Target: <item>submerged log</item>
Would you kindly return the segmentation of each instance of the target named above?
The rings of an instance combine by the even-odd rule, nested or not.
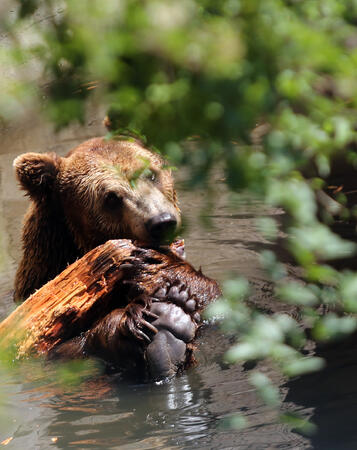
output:
[[[193,337],[200,321],[199,313],[207,304],[221,294],[216,282],[206,277],[170,250],[164,253],[151,249],[137,247],[131,240],[112,240],[94,249],[68,267],[54,279],[33,294],[0,324],[0,346],[13,349],[16,359],[30,355],[42,355],[47,356],[59,349],[58,353],[71,354],[76,357],[79,351],[89,354],[113,353],[122,346],[118,340],[125,338],[142,345],[145,337],[149,342],[142,347],[148,348],[148,360],[152,367],[161,367],[167,361],[155,360],[155,355],[166,349],[160,348],[160,341],[172,341],[172,336],[189,344]],[[145,328],[152,332],[153,338],[147,336]]]

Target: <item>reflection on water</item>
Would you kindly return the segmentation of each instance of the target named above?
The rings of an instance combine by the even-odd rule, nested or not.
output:
[[[273,413],[259,403],[247,380],[245,368],[238,366],[230,367],[222,364],[221,356],[231,343],[216,327],[212,326],[204,330],[199,341],[197,366],[168,383],[140,385],[125,383],[115,376],[105,376],[84,382],[74,390],[62,388],[54,384],[41,385],[31,380],[31,373],[26,374],[26,378],[9,373],[1,374],[0,383],[5,404],[1,412],[7,411],[0,421],[0,442],[12,437],[7,446],[14,449],[34,448],[38,449],[95,448],[117,449],[188,448],[240,448],[244,449],[283,448],[308,448],[308,441],[293,433],[284,426],[275,424]],[[195,217],[204,204],[204,193],[180,190],[180,196],[183,213],[189,225],[185,237],[188,260],[207,274],[221,281],[230,274],[238,273],[248,277],[259,293],[266,292],[268,304],[270,294],[265,277],[258,267],[257,252],[265,243],[255,230],[254,223],[257,209],[262,214],[261,206],[246,201],[232,213],[227,205],[227,197],[222,183],[216,183],[217,205],[211,215],[212,227],[205,230]],[[1,237],[0,308],[0,317],[4,318],[13,307],[11,292],[14,273],[20,252],[19,238],[22,219],[27,203],[16,186],[12,171],[12,161],[18,154],[28,151],[56,151],[62,155],[78,143],[90,137],[104,133],[99,120],[95,117],[86,128],[74,127],[55,136],[45,125],[32,123],[26,127],[9,129],[3,132],[0,156],[1,181],[0,218]],[[236,411],[246,414],[251,426],[243,431],[224,430],[219,425],[219,418]],[[263,365],[264,370],[277,380],[276,375]]]

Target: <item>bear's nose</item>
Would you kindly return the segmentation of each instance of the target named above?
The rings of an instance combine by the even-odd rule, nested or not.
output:
[[[145,226],[150,236],[154,240],[159,241],[163,241],[170,238],[174,232],[176,228],[177,224],[177,220],[173,214],[167,213],[163,213],[153,217],[146,222]]]

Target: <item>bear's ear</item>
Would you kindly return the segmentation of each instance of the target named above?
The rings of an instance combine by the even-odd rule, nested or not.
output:
[[[43,198],[51,193],[59,169],[60,157],[53,153],[47,153],[43,154],[35,153],[27,153],[17,157],[13,163],[16,175],[23,189],[34,199]]]

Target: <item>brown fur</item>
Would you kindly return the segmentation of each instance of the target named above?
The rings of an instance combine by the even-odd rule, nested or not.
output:
[[[27,153],[16,158],[14,164],[16,175],[22,188],[31,199],[31,204],[25,217],[22,236],[23,244],[23,255],[15,278],[15,300],[24,300],[33,292],[62,271],[67,265],[93,248],[111,239],[123,238],[136,239],[145,242],[150,240],[144,224],[155,215],[168,212],[176,218],[178,226],[180,222],[180,215],[170,170],[165,168],[163,160],[137,142],[99,138],[94,138],[83,143],[69,152],[65,158],[52,154]]]

